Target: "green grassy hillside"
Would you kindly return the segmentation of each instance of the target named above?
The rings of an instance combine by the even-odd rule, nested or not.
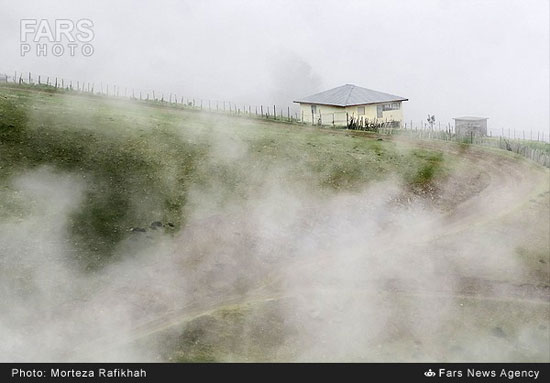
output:
[[[548,213],[550,206],[547,169],[505,150],[431,140],[418,140],[225,115],[144,102],[35,89],[0,87],[0,223],[5,229],[5,250],[0,255],[0,288],[17,309],[4,314],[16,335],[53,352],[73,360],[110,360],[217,361],[548,361]],[[70,200],[73,185],[84,185],[68,210],[59,212],[60,201],[46,214],[39,208],[55,197],[46,193],[65,193]],[[32,194],[15,181],[47,173],[48,182],[31,182]],[[57,188],[47,186],[71,176],[72,181]],[[39,324],[33,327],[32,318],[45,318]]]
[[[205,187],[215,185],[220,196],[219,204],[245,198],[263,183],[267,174],[275,173],[289,183],[298,182],[308,187],[312,194],[359,190],[372,181],[394,176],[416,191],[447,174],[447,166],[441,152],[410,148],[403,144],[343,134],[339,132],[314,130],[302,126],[234,118],[98,97],[82,97],[71,95],[0,88],[0,185],[4,198],[0,210],[0,215],[14,214],[14,201],[10,201],[8,177],[44,165],[77,174],[88,182],[87,194],[78,212],[72,215],[71,234],[79,249],[79,258],[84,268],[97,268],[109,260],[115,247],[134,228],[145,228],[155,221],[169,223],[168,230],[177,231],[186,221],[186,197],[190,186]]]

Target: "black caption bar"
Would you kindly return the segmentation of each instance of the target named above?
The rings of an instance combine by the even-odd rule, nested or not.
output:
[[[142,382],[180,382],[192,377],[200,377],[201,379],[216,378],[223,374],[224,379],[234,377],[240,380],[263,381],[264,378],[285,380],[293,377],[308,376],[308,380],[318,378],[324,380],[345,381],[356,380],[360,376],[362,381],[423,382],[546,382],[550,377],[550,364],[538,363],[498,363],[494,364],[476,363],[409,363],[305,364],[242,364],[234,363],[176,364],[154,363],[2,363],[0,369],[0,381],[5,382],[39,381],[44,382],[48,381],[115,382],[123,381]]]

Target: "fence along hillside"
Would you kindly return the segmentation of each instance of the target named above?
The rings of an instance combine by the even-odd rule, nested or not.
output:
[[[152,91],[147,92],[125,88],[121,93],[121,88],[115,85],[101,84],[96,89],[96,84],[88,82],[73,81],[55,77],[34,76],[30,73],[15,72],[13,76],[0,73],[0,86],[27,88],[52,92],[59,92],[92,96],[124,98],[137,101],[170,107],[205,111],[215,113],[223,113],[243,117],[268,119],[285,123],[304,124],[303,117],[291,112],[290,107],[282,108],[275,105],[246,105],[224,101],[185,97],[170,93],[166,99],[164,93]],[[400,123],[393,121],[376,122],[343,113],[339,115],[335,113],[319,114],[314,119],[313,125],[321,127],[330,127],[334,129],[357,130],[376,133],[382,135],[399,135],[406,136],[412,139],[429,140],[443,140],[492,147],[512,152],[527,158],[543,166],[550,168],[550,150],[549,135],[542,132],[535,132],[536,140],[531,132],[509,130],[501,130],[501,134],[493,135],[491,129],[488,137],[475,135],[465,136],[460,136],[456,134],[451,123],[443,124],[429,124],[423,120],[414,125],[413,121]],[[338,126],[337,121],[346,121],[345,126]]]
[[[14,86],[52,92],[58,92],[101,97],[123,98],[135,101],[147,102],[152,104],[213,112],[250,117],[265,118],[278,121],[295,123],[300,121],[298,113],[291,111],[290,106],[282,107],[275,105],[252,105],[222,100],[216,100],[183,96],[173,93],[165,93],[152,90],[146,91],[104,83],[94,83],[81,81],[67,80],[63,78],[38,75],[32,75],[31,73],[15,72],[13,76],[0,73],[0,86]]]

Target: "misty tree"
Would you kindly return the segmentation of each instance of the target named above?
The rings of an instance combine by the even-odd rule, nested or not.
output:
[[[432,130],[433,130],[435,123],[435,115],[429,115],[428,113],[427,121],[431,131]]]

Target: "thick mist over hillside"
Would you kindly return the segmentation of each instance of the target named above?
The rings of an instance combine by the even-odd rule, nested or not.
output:
[[[381,361],[548,361],[546,290],[544,264],[548,259],[546,170],[505,155],[481,155],[481,149],[462,145],[437,146],[342,133],[194,112],[157,109],[126,101],[23,93],[18,103],[14,92],[0,100],[2,113],[2,197],[0,231],[0,287],[4,304],[11,309],[0,312],[0,359],[7,361],[166,361],[174,360]],[[529,239],[523,227],[533,227]]]
[[[550,144],[528,139],[549,131],[549,1],[541,0],[239,1],[18,1],[0,0],[0,362],[550,362],[550,157]],[[361,102],[376,113],[376,124],[368,124],[364,106],[358,123],[344,111],[346,126],[328,122],[311,125],[290,114],[293,100],[347,83],[405,97],[404,103],[365,97]],[[477,130],[445,131],[403,129],[384,108],[402,111],[404,122],[417,124],[435,113],[435,127],[463,115],[488,117],[489,132],[516,131],[528,134],[515,142]],[[55,54],[55,45],[68,46],[77,34],[76,54]],[[54,42],[39,25],[56,26]],[[77,83],[95,86],[94,90],[68,89]],[[226,111],[224,100],[239,105],[239,110]],[[86,44],[94,53],[82,54]],[[25,84],[31,73],[35,84]]]

